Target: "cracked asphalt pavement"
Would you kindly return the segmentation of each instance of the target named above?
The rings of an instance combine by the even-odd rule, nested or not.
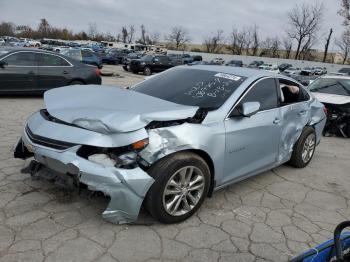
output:
[[[43,107],[43,99],[34,97],[2,97],[0,103],[0,261],[100,261],[201,261],[286,261],[292,257],[332,237],[333,229],[340,222],[350,218],[350,140],[338,138],[323,138],[310,165],[304,169],[295,169],[285,165],[234,185],[215,193],[213,197],[206,200],[200,210],[193,217],[182,223],[173,225],[162,225],[155,221],[143,209],[137,225],[115,225],[104,221],[101,217],[101,213],[107,205],[108,199],[101,195],[84,192],[79,196],[76,191],[66,190],[49,181],[41,179],[32,179],[29,175],[20,173],[26,162],[12,158],[12,149],[20,135],[26,118],[33,112]],[[120,73],[119,77],[104,78],[103,83],[126,86],[141,81],[143,77],[122,72],[119,67],[108,67],[108,69]]]

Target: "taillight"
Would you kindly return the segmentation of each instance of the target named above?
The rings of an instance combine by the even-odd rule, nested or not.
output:
[[[95,71],[96,75],[99,76],[101,75],[100,69],[96,68]]]

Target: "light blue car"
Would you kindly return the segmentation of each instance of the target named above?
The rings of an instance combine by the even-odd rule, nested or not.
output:
[[[113,87],[89,86],[73,86],[54,89],[44,94],[46,108],[30,116],[15,151],[15,157],[24,159],[34,157],[30,169],[32,174],[43,168],[54,174],[70,179],[78,186],[85,185],[91,190],[102,192],[110,197],[109,205],[103,213],[104,218],[115,223],[133,222],[137,219],[141,205],[145,205],[153,217],[164,223],[175,223],[183,221],[195,213],[207,196],[211,196],[214,191],[287,162],[298,168],[305,167],[312,159],[316,146],[320,141],[326,118],[323,105],[298,83],[289,77],[253,69],[204,65],[176,67],[154,76],[128,89]]]

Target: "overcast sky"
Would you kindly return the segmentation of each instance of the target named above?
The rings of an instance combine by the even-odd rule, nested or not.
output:
[[[170,32],[171,27],[178,25],[185,27],[189,32],[194,43],[202,43],[204,37],[222,28],[227,36],[234,26],[238,28],[258,24],[261,37],[283,35],[286,28],[287,20],[286,14],[294,5],[304,2],[315,3],[316,0],[196,0],[152,0],[148,1],[142,0],[0,0],[0,21],[9,21],[19,24],[37,26],[40,18],[46,18],[52,26],[66,27],[74,31],[87,30],[89,22],[96,22],[99,31],[116,35],[120,30],[121,26],[135,24],[138,34],[140,24],[144,24],[149,32],[157,31],[162,37]],[[342,28],[342,20],[337,13],[340,7],[340,0],[323,0],[325,15],[317,47],[323,49],[323,39],[332,26],[336,36],[340,35]]]

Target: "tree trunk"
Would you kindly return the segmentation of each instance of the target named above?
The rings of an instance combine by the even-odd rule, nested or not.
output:
[[[348,53],[346,53],[344,54],[343,65],[344,65],[347,59]]]
[[[300,53],[301,43],[303,41],[299,40],[298,39],[298,44],[295,56],[295,60],[299,60],[298,59]]]
[[[327,55],[328,53],[328,49],[330,41],[333,31],[333,29],[331,28],[327,39],[326,41],[324,54],[323,61],[324,62],[326,62]]]

